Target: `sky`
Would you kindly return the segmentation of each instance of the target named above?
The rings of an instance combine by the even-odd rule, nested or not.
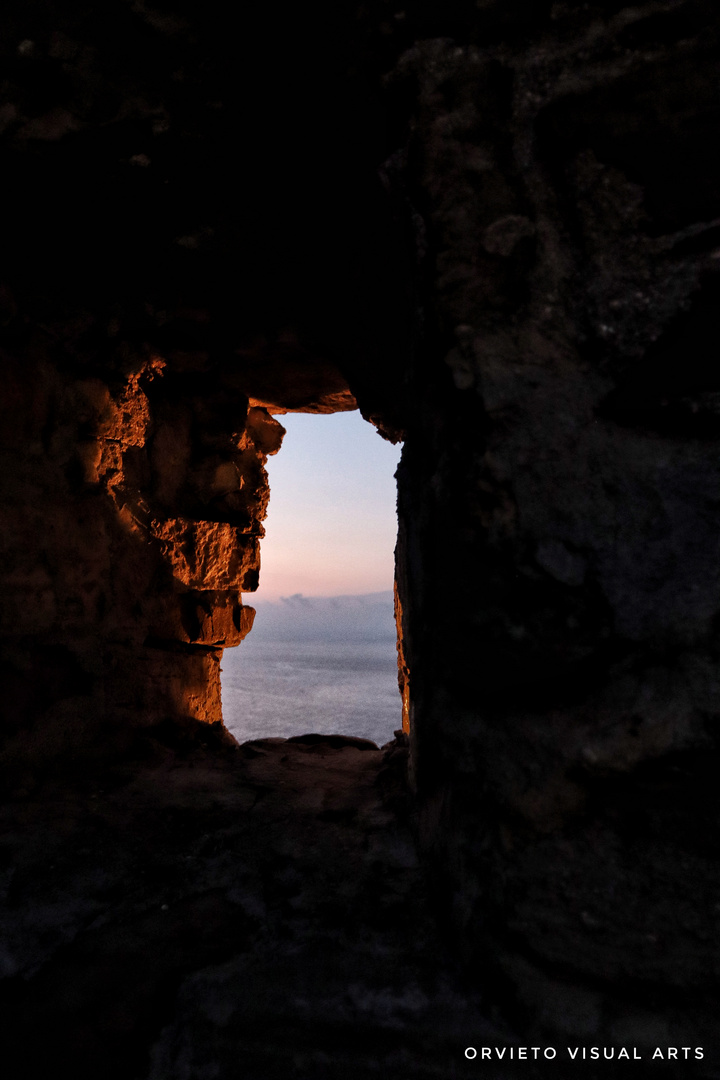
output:
[[[270,498],[265,537],[261,542],[260,586],[254,594],[247,594],[246,602],[276,600],[299,593],[308,596],[358,595],[393,589],[393,556],[397,533],[395,472],[402,447],[383,440],[373,427],[356,412],[325,415],[289,414],[276,417],[287,430],[280,453],[268,459]]]

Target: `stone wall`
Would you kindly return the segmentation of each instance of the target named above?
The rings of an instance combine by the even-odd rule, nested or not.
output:
[[[267,410],[332,412],[357,406],[337,360],[340,330],[355,324],[344,353],[356,359],[374,336],[366,292],[351,293],[360,252],[372,246],[351,203],[354,188],[328,147],[319,162],[330,174],[288,175],[286,159],[304,145],[297,124],[306,108],[313,118],[305,134],[319,148],[324,118],[317,119],[312,85],[291,104],[272,87],[268,14],[247,12],[245,31],[256,44],[237,49],[210,29],[211,11],[201,3],[173,13],[117,2],[96,16],[66,4],[10,5],[3,16],[2,168],[5,180],[0,301],[2,364],[2,641],[7,722],[3,732],[5,771],[20,788],[43,761],[115,754],[135,738],[131,729],[168,726],[169,731],[210,724],[222,740],[219,671],[222,648],[242,641],[254,617],[242,596],[257,587],[268,486],[263,464],[279,447],[284,430]],[[337,272],[338,250],[350,255]],[[290,61],[293,42],[279,45]]]
[[[30,353],[21,360],[6,358],[5,373],[12,379],[3,410],[3,477],[4,481],[2,630],[6,646],[4,683],[11,737],[4,750],[10,761],[22,758],[29,765],[90,742],[115,750],[127,742],[127,728],[156,725],[166,720],[220,723],[219,661],[224,647],[239,643],[252,625],[253,609],[242,605],[242,592],[255,589],[259,570],[259,540],[268,497],[265,456],[278,450],[284,429],[261,408],[248,408],[247,397],[228,388],[210,398],[196,395],[191,377],[171,373],[160,356],[125,356],[110,379],[54,369],[46,352]]]
[[[711,810],[718,758],[718,494],[717,257],[720,175],[709,151],[718,123],[718,21],[706,3],[536,6],[535,26],[490,27],[508,6],[487,4],[445,36],[418,42],[402,56],[388,81],[390,92],[412,103],[397,178],[421,221],[427,250],[421,267],[428,332],[413,377],[411,411],[399,479],[402,556],[399,577],[411,689],[410,726],[423,837],[468,961],[537,1037],[552,1031],[643,1041],[663,1031],[707,1041],[715,1020],[708,996],[720,959],[708,930],[716,914],[718,812]]]
[[[717,127],[718,17],[706,0],[624,3],[424,2],[400,11],[381,3],[302,5],[281,24],[269,5],[247,6],[240,32],[227,34],[220,5],[107,3],[98,16],[67,5],[12,3],[6,9],[1,303],[4,413],[3,616],[9,710],[4,762],[19,790],[46,759],[70,771],[83,748],[111,755],[127,745],[130,728],[217,722],[219,650],[244,636],[253,618],[240,597],[254,586],[267,489],[262,465],[283,434],[267,410],[360,408],[387,436],[406,440],[399,478],[398,603],[417,833],[437,905],[488,1011],[534,1037],[708,1043],[716,1017],[717,763],[718,510],[716,316],[720,182],[712,152]]]

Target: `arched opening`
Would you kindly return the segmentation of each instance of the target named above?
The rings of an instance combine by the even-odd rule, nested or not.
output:
[[[312,732],[359,736],[383,745],[402,724],[402,703],[398,690],[393,591],[393,555],[397,530],[395,474],[401,448],[381,439],[357,411],[327,415],[291,414],[281,418],[287,432],[281,452],[268,461],[271,497],[263,547],[259,590],[247,599],[257,612],[253,630],[238,648],[224,651],[222,691],[225,725],[240,742],[259,737],[288,737]]]

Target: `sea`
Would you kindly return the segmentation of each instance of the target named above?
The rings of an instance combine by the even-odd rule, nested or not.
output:
[[[226,726],[240,742],[265,737],[287,737],[311,733],[352,735],[368,739],[381,746],[390,741],[401,724],[401,702],[397,680],[397,665],[392,592],[361,596],[317,597],[292,596],[277,601],[252,604],[257,612],[253,630],[238,647],[224,651],[222,666],[223,713]]]

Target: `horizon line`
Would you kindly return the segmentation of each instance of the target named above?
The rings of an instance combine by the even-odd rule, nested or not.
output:
[[[304,594],[300,592],[288,595],[278,595],[271,597],[256,596],[252,593],[242,593],[242,603],[252,607],[253,602],[278,603],[290,603],[294,601],[332,600],[349,599],[358,599],[376,596],[393,595],[393,588],[388,588],[364,593],[342,593],[320,594]]]

